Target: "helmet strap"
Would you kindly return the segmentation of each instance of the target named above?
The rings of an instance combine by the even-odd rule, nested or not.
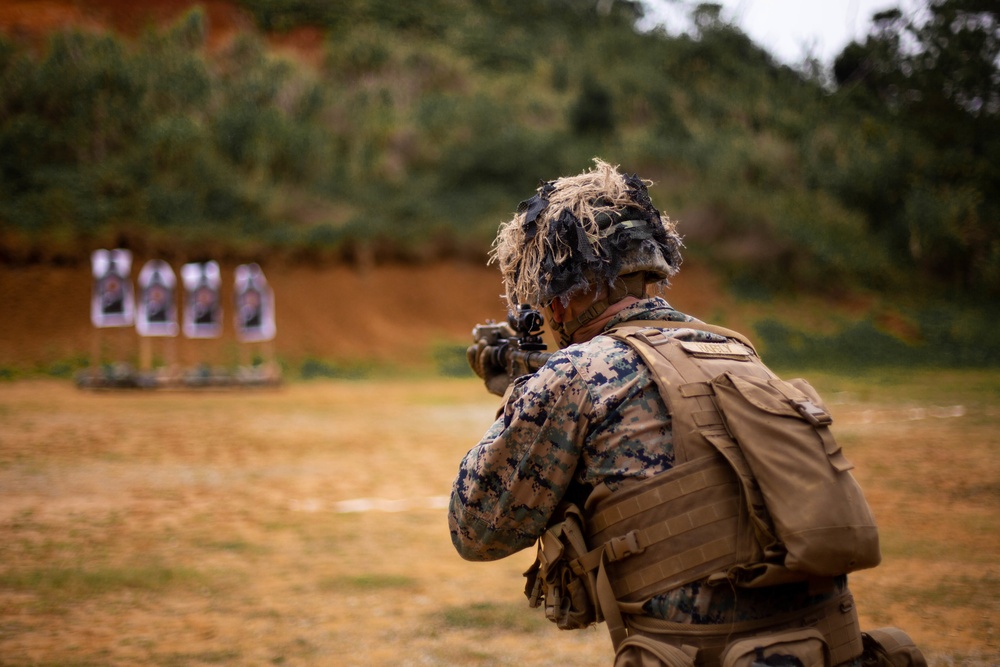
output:
[[[573,334],[582,327],[600,315],[613,304],[628,296],[642,298],[646,296],[645,290],[646,282],[644,272],[637,272],[618,277],[611,286],[607,296],[593,303],[582,313],[571,320],[564,322],[557,322],[551,316],[549,324],[552,330],[559,338],[560,348],[565,347],[572,343]]]

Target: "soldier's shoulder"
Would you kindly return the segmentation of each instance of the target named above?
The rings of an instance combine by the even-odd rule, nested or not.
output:
[[[572,345],[553,355],[556,364],[572,365],[575,371],[586,381],[597,378],[605,381],[610,376],[618,377],[641,371],[645,368],[639,356],[626,343],[605,335],[599,335],[587,341]],[[558,359],[555,355],[561,355]]]
[[[571,345],[552,355],[564,354],[567,360],[577,361],[586,360],[604,355],[614,355],[618,356],[628,353],[629,346],[621,341],[601,333],[587,341]]]

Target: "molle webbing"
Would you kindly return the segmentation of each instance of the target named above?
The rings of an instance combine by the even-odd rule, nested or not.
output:
[[[848,591],[838,596],[809,608],[762,620],[725,624],[708,624],[698,625],[674,623],[645,616],[628,616],[629,633],[649,637],[679,647],[697,648],[696,667],[720,667],[720,655],[727,645],[736,640],[761,634],[801,628],[816,628],[824,637],[830,650],[832,665],[840,665],[860,656],[863,650],[862,637],[853,597]]]
[[[606,553],[615,596],[621,602],[637,602],[736,565],[751,547],[747,541],[740,543],[742,500],[738,481],[732,471],[715,457],[706,457],[674,468],[605,498],[595,504],[587,521],[588,545],[606,545],[583,562],[584,570],[597,565],[597,554]]]

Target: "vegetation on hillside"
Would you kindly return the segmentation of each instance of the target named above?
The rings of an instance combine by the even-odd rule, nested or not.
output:
[[[568,0],[436,0],[420,3],[352,0],[336,3],[242,0],[260,29],[242,34],[221,50],[208,50],[205,14],[196,9],[175,24],[129,40],[112,33],[55,33],[42,51],[0,35],[0,252],[10,261],[77,261],[95,247],[123,246],[169,258],[256,258],[264,254],[316,259],[417,261],[439,257],[484,257],[497,226],[541,179],[584,170],[597,155],[656,182],[654,201],[680,221],[690,251],[715,261],[732,276],[772,290],[790,286],[833,291],[859,284],[898,293],[925,288],[994,297],[1000,292],[1000,105],[999,94],[1000,13],[986,0],[932,0],[915,19],[893,11],[876,16],[866,41],[846,48],[829,74],[816,62],[795,70],[779,64],[709,4],[697,7],[694,35],[636,31],[641,3]],[[267,47],[266,34],[307,25],[326,31],[324,56],[319,67],[277,56]]]

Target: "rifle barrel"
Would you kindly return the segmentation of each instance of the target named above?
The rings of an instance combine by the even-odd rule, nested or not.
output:
[[[543,351],[531,350],[521,350],[514,348],[508,348],[507,355],[509,362],[508,368],[511,370],[512,379],[522,375],[534,373],[544,365],[550,357],[552,353]]]

